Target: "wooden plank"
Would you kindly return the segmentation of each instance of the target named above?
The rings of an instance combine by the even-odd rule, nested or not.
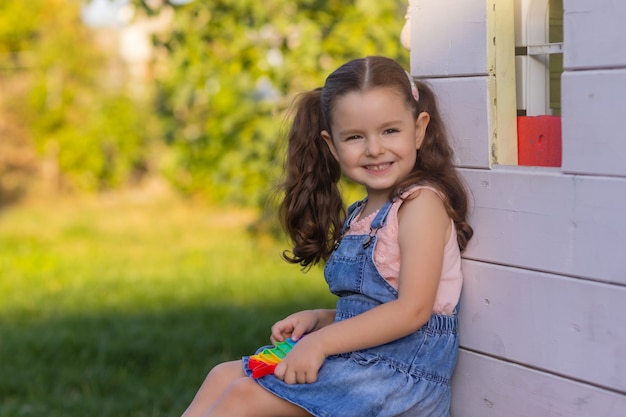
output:
[[[626,24],[626,2],[611,0],[564,0],[564,69],[605,68],[626,67]]]
[[[486,44],[487,46],[486,3],[472,0],[413,0],[411,4],[411,67],[414,73],[424,77],[440,77],[462,75],[486,75],[487,71]]]
[[[602,175],[612,175],[626,177],[626,131],[623,124],[626,113],[626,69],[613,70],[565,72],[562,77],[563,172]],[[626,33],[623,42],[626,46]]]
[[[527,417],[542,416],[593,417],[624,417],[626,408],[626,396],[567,379],[466,351],[461,350],[457,367],[452,383],[452,398],[451,417]]]
[[[618,178],[577,177],[575,187],[576,197],[574,202],[575,206],[574,218],[576,249],[572,271],[580,271],[584,274],[591,275],[615,282],[626,283],[626,179]],[[596,273],[590,274],[593,269]]]
[[[443,78],[426,80],[433,88],[438,98],[439,108],[453,147],[458,165],[464,167],[488,168],[490,164],[490,151],[489,138],[492,127],[489,120],[487,77],[477,77]]]
[[[564,175],[557,168],[511,167],[496,166],[491,170],[478,170],[460,169],[468,184],[474,199],[470,221],[476,232],[464,256],[470,259],[608,282],[626,284],[626,257],[624,253],[626,240],[626,178],[587,177]]]
[[[492,164],[499,164],[518,165],[518,155],[516,105],[516,82],[514,26],[514,0],[489,0],[488,4],[487,19],[488,34],[487,51],[489,106],[489,111],[492,128],[490,134],[491,159]]]
[[[463,347],[564,376],[587,382],[626,394],[626,291],[626,287],[465,260],[463,264],[465,282],[461,301],[460,342]]]

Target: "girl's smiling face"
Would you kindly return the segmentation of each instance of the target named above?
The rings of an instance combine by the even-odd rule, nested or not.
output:
[[[337,99],[332,114],[331,132],[323,131],[321,135],[328,145],[332,153],[339,163],[344,174],[352,180],[364,186],[367,190],[369,206],[378,208],[387,200],[390,190],[413,170],[416,160],[416,150],[420,148],[429,120],[429,114],[422,112],[415,118],[412,110],[407,104],[401,94],[392,88],[378,87],[362,91],[353,91]]]

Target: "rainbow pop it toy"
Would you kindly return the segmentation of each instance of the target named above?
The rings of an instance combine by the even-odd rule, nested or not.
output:
[[[289,338],[282,342],[277,342],[274,347],[265,349],[258,353],[249,357],[248,362],[248,369],[251,370],[253,379],[259,378],[269,374],[273,374],[276,367],[293,347],[296,342]]]

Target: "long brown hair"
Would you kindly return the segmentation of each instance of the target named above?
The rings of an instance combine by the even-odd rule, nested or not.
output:
[[[323,87],[301,94],[298,99],[292,124],[288,135],[287,156],[285,167],[284,196],[280,206],[281,221],[293,244],[292,251],[282,254],[287,261],[307,267],[328,259],[332,251],[334,242],[340,238],[341,228],[345,212],[338,185],[341,175],[340,167],[321,136],[322,130],[331,131],[333,111],[338,98],[354,91],[363,91],[377,87],[393,88],[401,93],[416,119],[421,112],[427,112],[431,117],[412,172],[395,186],[389,195],[390,199],[400,195],[402,191],[415,184],[429,184],[444,193],[446,210],[456,225],[459,248],[464,250],[473,233],[471,226],[467,223],[468,201],[466,189],[453,164],[453,155],[436,102],[436,96],[424,82],[414,81],[419,93],[419,101],[414,100],[408,75],[398,63],[388,58],[375,56],[349,61],[329,75]]]

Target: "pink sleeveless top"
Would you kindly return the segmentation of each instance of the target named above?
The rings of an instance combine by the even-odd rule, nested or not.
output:
[[[433,309],[433,314],[443,314],[448,315],[452,314],[459,300],[462,284],[461,257],[458,245],[454,223],[451,219],[452,224],[450,236],[445,246],[442,271]],[[400,265],[400,249],[398,241],[398,211],[404,200],[399,199],[393,203],[388,215],[386,225],[377,232],[377,241],[374,253],[374,262],[382,277],[394,288],[398,288]],[[371,223],[378,212],[375,212],[364,218],[356,218],[352,223],[346,234],[350,235],[369,234]],[[402,197],[406,198],[418,190],[423,189],[429,189],[441,197],[441,192],[432,187],[424,186],[416,186],[403,193]]]

